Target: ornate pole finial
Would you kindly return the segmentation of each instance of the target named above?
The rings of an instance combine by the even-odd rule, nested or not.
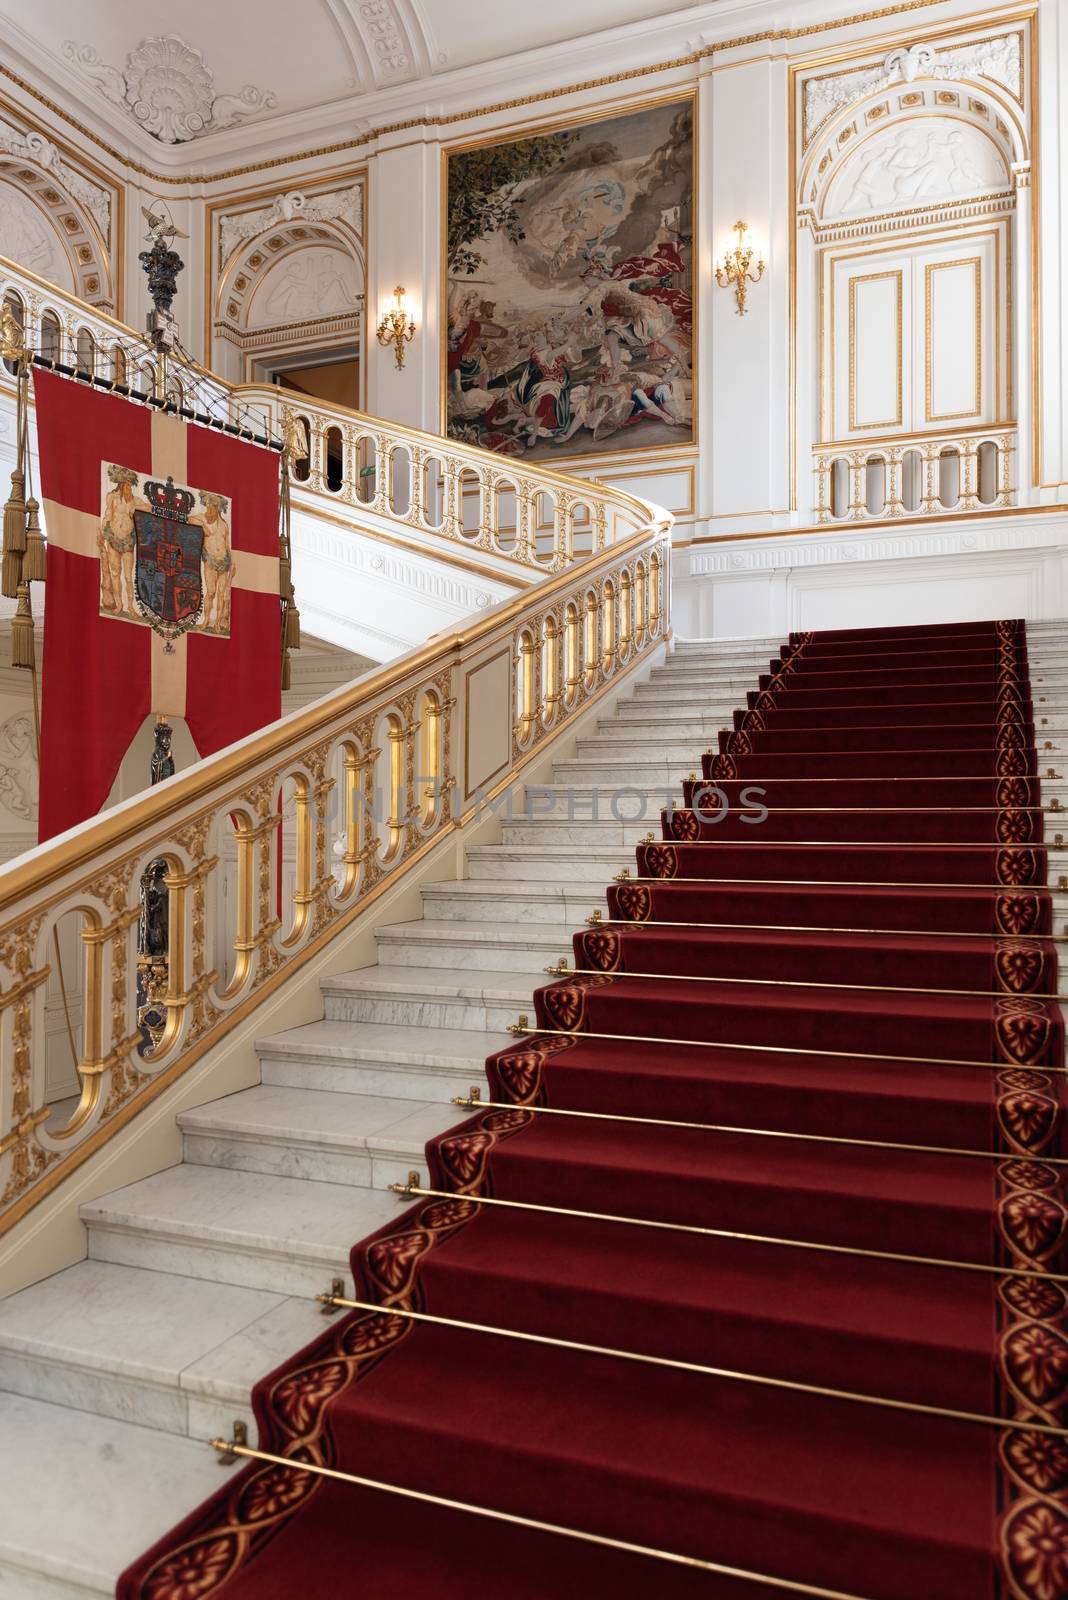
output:
[[[186,265],[171,245],[176,238],[188,238],[187,234],[176,226],[165,201],[157,200],[141,209],[149,228],[145,238],[151,247],[140,252],[138,258],[146,274],[153,307],[147,318],[147,332],[159,358],[157,365],[157,399],[165,399],[168,355],[178,341],[178,323],[171,310],[177,290],[177,277]]]

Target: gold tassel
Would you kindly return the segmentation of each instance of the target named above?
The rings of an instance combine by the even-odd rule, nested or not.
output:
[[[301,649],[300,622],[300,614],[293,599],[289,599],[286,610],[284,633],[284,647],[287,652]]]
[[[4,508],[3,527],[2,565],[0,565],[0,592],[11,599],[17,595],[21,575],[22,557],[26,547],[26,526],[27,506],[25,498],[25,476],[21,467],[16,467],[11,474],[11,491]]]
[[[39,502],[31,495],[27,502],[26,529],[26,547],[22,568],[22,576],[28,582],[36,581],[43,582],[46,577],[46,548],[39,522]]]
[[[281,686],[283,693],[291,689],[291,665],[288,651],[284,651],[282,658]]]
[[[18,585],[17,596],[18,603],[16,613],[12,620],[11,632],[12,666],[33,670],[35,665],[34,624],[31,606],[29,584],[24,581]]]

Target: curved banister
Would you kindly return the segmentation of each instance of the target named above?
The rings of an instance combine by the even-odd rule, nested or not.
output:
[[[280,437],[284,412],[305,417],[311,442],[306,474],[301,460],[294,463],[293,484],[297,505],[343,507],[373,533],[375,518],[387,518],[416,533],[430,555],[436,543],[463,546],[491,557],[498,573],[514,567],[525,581],[532,571],[554,572],[642,529],[648,516],[645,504],[624,490],[413,428],[265,384],[232,384],[194,362],[172,366],[167,390],[176,406],[186,402],[221,425],[236,424],[258,434]],[[153,366],[154,356],[141,333],[0,256],[0,301],[13,294],[23,311],[24,332],[31,351],[97,378],[111,379],[115,349],[122,349],[128,365]],[[0,392],[14,384],[10,374],[0,368]]]
[[[5,1233],[124,1126],[418,862],[468,822],[484,800],[496,798],[591,705],[663,645],[668,632],[671,515],[633,496],[531,465],[513,468],[485,451],[337,408],[315,408],[355,448],[359,430],[372,430],[379,470],[403,448],[408,469],[423,480],[428,459],[442,461],[444,529],[431,527],[428,497],[416,488],[403,514],[383,485],[360,517],[416,531],[420,540],[469,538],[462,517],[463,473],[475,475],[480,501],[502,505],[501,482],[512,482],[516,562],[543,568],[542,580],[383,667],[0,868],[0,1234]],[[85,1001],[74,1106],[52,1107],[46,991],[66,948],[65,988]],[[30,322],[64,307],[65,334],[136,338],[132,330],[0,262],[0,297],[15,286]],[[144,887],[163,862],[168,896],[167,957],[153,960],[138,944]],[[531,519],[544,492],[568,511],[581,502],[592,510],[589,554],[554,528],[540,543]],[[225,408],[260,401],[270,427],[279,393],[249,385],[235,389],[206,374]],[[486,551],[499,544],[500,520],[471,530]],[[295,500],[336,491],[297,486]]]

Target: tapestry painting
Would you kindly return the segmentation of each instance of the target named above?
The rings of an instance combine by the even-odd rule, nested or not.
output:
[[[693,439],[693,164],[692,103],[688,98],[546,134],[456,152],[447,159],[448,316],[446,366],[446,419],[448,435],[510,456],[543,459],[683,444]]]

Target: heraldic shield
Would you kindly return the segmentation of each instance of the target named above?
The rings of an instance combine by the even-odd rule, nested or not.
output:
[[[202,563],[203,529],[187,520],[193,507],[193,495],[168,477],[165,483],[150,481],[143,486],[149,509],[137,509],[133,516],[135,531],[135,588],[137,608],[151,627],[168,643],[196,625],[203,609]]]

